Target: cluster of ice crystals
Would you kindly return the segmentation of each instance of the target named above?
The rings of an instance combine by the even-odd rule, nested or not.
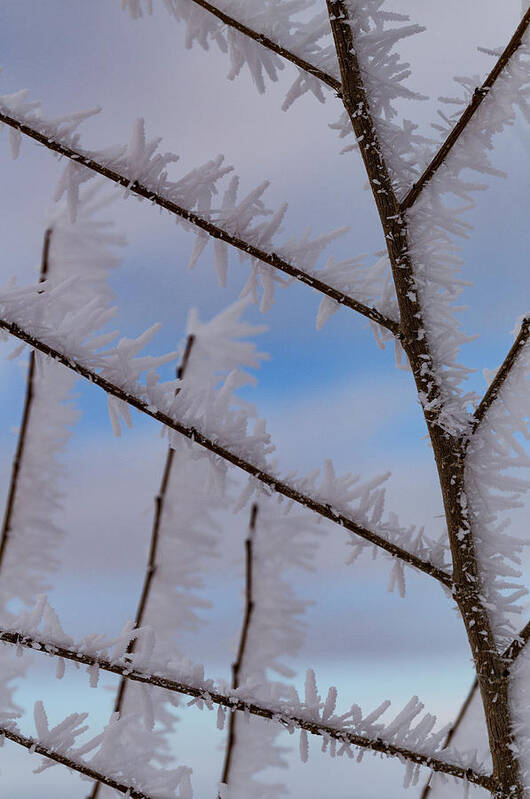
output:
[[[338,79],[339,71],[327,15],[314,0],[217,0],[214,7],[259,35],[265,36],[281,47]],[[186,46],[190,49],[196,43],[206,51],[213,44],[231,61],[227,78],[234,80],[246,67],[259,93],[265,92],[267,80],[274,82],[278,80],[278,73],[284,69],[285,62],[283,58],[223,21],[191,0],[164,0],[165,8],[176,20],[186,25]],[[288,90],[282,107],[285,111],[299,98],[309,91],[322,103],[325,99],[322,81],[298,67],[298,75]],[[134,20],[140,18],[144,12],[152,13],[153,7],[152,0],[121,0],[121,7],[127,9]],[[307,16],[314,8],[318,12],[311,16]]]
[[[289,475],[289,483],[299,490],[318,500],[329,508],[332,514],[342,514],[359,525],[366,528],[380,536],[384,540],[394,544],[425,561],[443,569],[447,567],[449,553],[445,534],[437,541],[426,536],[423,528],[418,529],[413,525],[404,527],[392,510],[384,519],[385,497],[384,484],[391,474],[385,473],[369,480],[361,481],[360,476],[348,473],[340,476],[336,475],[332,461],[328,459],[321,470],[317,470],[304,477],[295,479]],[[391,592],[396,585],[401,595],[405,594],[404,564],[388,554],[392,561],[389,589]],[[351,543],[352,551],[347,562],[352,563],[364,550],[374,547],[374,555],[378,548],[365,539],[351,532]]]
[[[70,759],[77,766],[93,769],[106,777],[156,798],[181,799],[192,799],[193,795],[190,778],[191,768],[184,766],[168,769],[151,765],[146,757],[138,758],[137,753],[129,745],[130,739],[135,735],[140,719],[134,714],[120,718],[113,713],[103,732],[80,744],[76,740],[89,729],[85,722],[89,713],[72,713],[50,730],[45,709],[42,701],[36,701],[34,708],[34,721],[37,735],[34,742]],[[58,764],[53,760],[45,758],[33,773],[39,773]],[[7,726],[14,732],[18,732],[17,726],[12,723]],[[114,797],[114,790],[104,787]]]
[[[0,95],[0,107],[29,123],[33,123],[48,128],[68,146],[75,147],[79,141],[78,126],[86,119],[100,112],[100,107],[70,114],[44,121],[41,111],[40,102],[29,99],[30,91],[25,89],[11,94]],[[9,139],[12,158],[18,158],[22,138],[22,134],[14,128],[9,128]],[[0,122],[0,127],[4,126]]]
[[[521,781],[527,792],[530,785],[530,715],[528,711],[530,700],[530,648],[527,644],[511,667],[510,674],[511,678],[510,687],[510,700],[513,723],[513,729],[515,741],[512,745],[518,759],[521,776]]]
[[[517,470],[530,467],[530,457],[524,443],[530,440],[528,423],[530,403],[530,346],[528,341],[519,353],[500,391],[471,440],[467,453],[466,474],[466,492],[470,519],[476,543],[478,560],[485,592],[484,602],[489,610],[491,622],[501,649],[506,648],[515,636],[517,626],[512,623],[513,614],[520,614],[522,609],[517,602],[528,592],[519,581],[521,574],[521,554],[528,541],[510,534],[508,512],[523,506],[523,496],[530,486],[530,480],[519,477]]]
[[[368,306],[377,306],[377,310],[391,319],[398,320],[399,314],[394,285],[392,279],[389,260],[386,256],[381,257],[370,266],[365,265],[365,255],[338,261],[332,256],[327,259],[324,266],[318,273],[318,277],[332,287],[340,290],[345,294]],[[340,309],[340,304],[331,298],[324,295],[320,303],[317,314],[316,327],[320,330],[330,316]],[[371,323],[375,338],[380,347],[384,347],[393,334],[375,323]]]

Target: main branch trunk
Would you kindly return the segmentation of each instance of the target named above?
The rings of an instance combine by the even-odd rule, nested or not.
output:
[[[400,340],[409,360],[419,396],[423,398],[423,408],[439,476],[453,561],[454,597],[463,619],[474,660],[486,717],[497,797],[523,797],[518,764],[512,750],[513,741],[511,715],[508,693],[508,674],[501,656],[497,651],[487,611],[484,605],[471,525],[467,517],[464,476],[464,442],[446,432],[440,423],[439,415],[444,402],[444,395],[438,376],[439,370],[433,359],[414,274],[414,267],[409,252],[409,239],[406,216],[400,212],[371,113],[354,47],[352,32],[342,0],[326,0],[342,78],[342,97],[358,142],[384,232],[400,310]]]

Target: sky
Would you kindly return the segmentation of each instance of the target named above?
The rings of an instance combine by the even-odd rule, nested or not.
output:
[[[163,137],[162,149],[180,154],[183,172],[221,152],[241,177],[244,191],[270,179],[267,200],[271,208],[289,202],[284,236],[349,228],[327,251],[338,258],[367,253],[371,259],[383,244],[357,153],[341,155],[342,143],[328,126],[340,116],[338,101],[330,95],[323,106],[307,95],[286,114],[279,109],[294,72],[288,64],[280,81],[260,97],[246,74],[227,82],[228,63],[217,51],[185,50],[183,31],[158,2],[153,15],[133,22],[115,0],[49,0],[4,2],[0,10],[1,66],[0,95],[26,87],[52,116],[101,105],[102,111],[82,126],[82,143],[91,148],[128,141],[135,118],[144,116],[148,136]],[[317,333],[314,320],[320,299],[305,286],[296,283],[278,291],[275,304],[265,317],[251,307],[247,319],[269,327],[257,343],[270,357],[256,373],[257,385],[244,393],[267,421],[282,470],[310,471],[331,457],[337,469],[372,476],[389,470],[388,505],[406,522],[424,526],[432,534],[442,532],[440,496],[410,375],[395,368],[392,349],[379,350],[364,319],[343,308]],[[317,570],[296,581],[298,596],[314,600],[307,613],[306,642],[294,665],[298,685],[308,665],[315,668],[320,683],[338,685],[345,702],[370,707],[389,697],[396,710],[416,693],[444,724],[454,717],[472,679],[466,639],[449,599],[423,575],[409,574],[407,598],[387,593],[388,566],[381,558],[344,565],[349,551],[341,532],[325,524]],[[63,506],[58,519],[66,534],[49,596],[68,633],[115,632],[134,614],[146,557],[154,497],[158,488],[166,447],[156,424],[135,414],[133,429],[119,439],[113,438],[104,395],[80,382],[75,390],[82,415],[64,454]],[[459,243],[463,277],[471,283],[462,295],[464,330],[479,337],[463,348],[463,361],[475,370],[469,384],[480,394],[485,388],[482,369],[496,367],[510,347],[515,320],[528,309],[528,175],[528,130],[520,119],[494,141],[493,162],[507,177],[493,179],[466,217],[475,230]],[[110,216],[128,241],[112,281],[119,310],[115,323],[123,335],[136,336],[156,321],[164,325],[149,347],[153,353],[170,351],[182,343],[189,309],[194,306],[206,320],[238,298],[249,268],[231,256],[227,288],[217,286],[211,246],[191,273],[187,266],[194,240],[168,216],[134,198],[116,199]],[[447,0],[443,3],[398,0],[390,5],[426,27],[426,32],[403,43],[402,52],[411,63],[411,86],[431,99],[408,104],[402,112],[428,134],[438,107],[437,97],[458,91],[453,75],[486,75],[492,60],[475,48],[503,46],[521,17],[519,0]],[[6,133],[0,133],[2,186],[0,283],[15,273],[20,284],[33,281],[39,266],[42,238],[61,166],[50,154],[27,140],[17,161],[10,161]],[[192,659],[207,662],[210,675],[227,677],[241,620],[242,544],[247,522],[245,512],[224,520],[223,556],[208,577],[205,594],[212,602],[206,633],[183,639]],[[327,797],[332,780],[336,799],[356,794],[367,799],[401,797],[402,766],[367,756],[362,763],[332,762],[313,743],[309,764],[299,764],[294,741],[290,772],[273,777],[287,783],[293,796]],[[35,661],[18,700],[27,707],[42,698],[57,721],[71,709],[90,710],[95,728],[104,724],[112,703],[112,691],[88,689],[85,676],[70,670],[61,684],[53,679],[53,665]],[[193,766],[197,796],[213,795],[221,766],[223,738],[206,712],[183,708],[175,746],[180,761]],[[0,779],[17,799],[84,796],[86,785],[57,767],[33,778],[34,761],[8,744],[0,753]],[[3,412],[0,433],[0,497],[6,493],[24,389],[26,358],[10,361],[0,360],[0,389]],[[32,734],[31,714],[20,723]],[[0,344],[2,357],[8,355],[13,345]],[[198,742],[208,741],[208,758]]]

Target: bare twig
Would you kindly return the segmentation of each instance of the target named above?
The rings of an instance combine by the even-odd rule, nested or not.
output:
[[[234,29],[274,52],[278,55],[289,61],[301,69],[317,78],[330,87],[340,96],[341,88],[341,84],[336,78],[303,59],[287,49],[279,45],[268,37],[254,30],[235,19],[205,0],[191,0],[197,5],[201,7],[219,19],[226,25]]]
[[[495,402],[503,385],[516,361],[530,337],[530,317],[526,317],[522,322],[520,331],[511,348],[484,395],[474,414],[474,421],[472,432],[475,432],[483,420],[488,410]]]
[[[476,88],[469,103],[459,119],[423,173],[411,188],[400,204],[401,213],[413,205],[425,186],[432,178],[460,137],[463,132],[502,72],[522,42],[523,37],[530,23],[530,9],[528,9],[520,22],[508,44],[491,71],[481,86]]]
[[[91,768],[84,763],[73,759],[53,750],[38,742],[38,740],[24,736],[9,729],[10,728],[0,727],[0,738],[9,740],[20,745],[33,752],[46,757],[78,773],[100,782],[119,792],[124,794],[132,799],[151,799],[148,795],[143,792],[136,789],[131,785],[122,783]]]
[[[447,749],[450,745],[452,740],[464,718],[467,711],[478,689],[478,680],[475,678],[469,691],[465,699],[453,724],[449,730],[442,749]],[[433,775],[432,771],[421,793],[420,799],[427,799],[431,789],[431,782]]]
[[[32,349],[29,358],[29,363],[26,381],[26,388],[22,419],[15,455],[13,460],[11,476],[0,537],[0,571],[2,568],[7,545],[10,536],[12,519],[17,493],[18,480],[22,463],[33,401],[34,391],[35,361],[35,353]],[[39,281],[43,282],[47,276],[49,265],[49,253],[52,229],[48,228],[44,235]]]
[[[142,626],[150,592],[157,568],[157,555],[160,529],[167,489],[175,452],[173,448],[168,447],[164,469],[159,491],[155,499],[155,511],[152,528],[148,561],[141,593],[134,622],[136,629]],[[188,335],[182,361],[177,371],[177,379],[183,379],[195,339],[194,335]],[[114,713],[121,713],[128,681],[122,676],[117,691],[114,706]],[[99,782],[94,784],[88,799],[97,799],[99,792]],[[137,639],[132,638],[127,648],[128,654],[132,653],[135,649]]]
[[[36,338],[15,323],[0,319],[0,327],[67,367],[104,390],[108,393],[179,433],[252,476],[276,492],[330,520],[436,579],[449,589],[453,589],[453,583],[450,575],[432,564],[390,542],[336,510],[329,504],[316,500],[259,468],[202,433],[192,426],[188,426],[158,410],[136,396],[115,385],[97,373]]]
[[[314,735],[334,740],[340,743],[369,750],[406,761],[468,781],[490,790],[496,787],[491,776],[477,773],[470,768],[446,762],[435,757],[417,752],[386,742],[379,738],[373,739],[343,729],[339,729],[321,722],[309,720],[295,714],[285,713],[279,707],[275,709],[259,703],[242,699],[233,694],[225,694],[209,690],[163,676],[134,669],[131,663],[124,664],[96,657],[11,631],[0,630],[0,641],[69,660],[89,666],[96,666],[101,670],[124,676],[129,680],[156,686],[203,701],[208,705],[215,704],[231,710],[240,711],[276,722],[289,729],[302,729]]]
[[[248,536],[245,541],[245,608],[236,661],[232,665],[232,689],[238,689],[240,682],[240,672],[242,667],[254,605],[253,596],[253,542],[256,526],[256,520],[258,512],[258,506],[255,502],[251,508]],[[231,712],[229,722],[228,737],[222,774],[221,783],[228,784],[230,775],[232,756],[236,741],[235,729],[236,723],[236,714]]]
[[[0,112],[0,121],[10,126],[55,152],[70,159],[83,166],[126,188],[127,191],[143,198],[196,226],[210,235],[238,249],[249,257],[259,260],[292,277],[341,304],[361,314],[397,335],[399,327],[398,323],[376,310],[348,296],[286,261],[275,253],[269,253],[224,230],[205,218],[175,203],[142,184],[116,172],[91,158],[83,153],[47,136],[13,117]]]

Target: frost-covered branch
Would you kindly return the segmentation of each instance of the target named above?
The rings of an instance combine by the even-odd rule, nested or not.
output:
[[[190,0],[195,4],[201,7],[216,17],[229,27],[254,40],[254,41],[292,63],[299,68],[317,78],[337,92],[340,96],[341,85],[335,77],[316,66],[310,63],[293,52],[275,42],[267,36],[254,30],[205,0]]]
[[[340,84],[336,60],[326,16],[320,9],[318,4],[305,0],[287,3],[282,0],[274,0],[264,3],[260,0],[216,0],[215,5],[204,0],[164,0],[165,9],[178,22],[183,22],[186,29],[185,41],[187,49],[197,44],[206,51],[212,45],[228,58],[230,65],[228,78],[233,81],[246,66],[259,93],[265,93],[267,80],[275,83],[287,60],[297,68],[298,74],[287,91],[281,110],[288,110],[298,98],[309,92],[320,102],[326,101],[321,84],[329,86],[340,96]],[[122,0],[121,7],[127,8],[132,18],[137,19],[143,16],[143,0]],[[152,13],[153,5],[152,0],[147,0],[146,11]],[[307,11],[314,4],[317,13],[309,17]]]
[[[237,235],[230,233],[194,211],[187,209],[131,177],[120,173],[96,160],[81,150],[72,148],[68,143],[62,142],[1,110],[0,115],[0,123],[4,123],[20,134],[24,134],[56,153],[69,159],[80,167],[84,167],[125,188],[128,192],[148,200],[198,228],[214,239],[232,246],[247,256],[270,266],[322,293],[339,304],[352,309],[387,329],[394,335],[398,334],[399,324],[376,309],[358,301],[292,264],[274,252],[267,252]]]
[[[521,44],[524,35],[530,24],[530,7],[524,15],[508,44],[485,80],[480,87],[476,88],[468,105],[451,131],[422,174],[414,184],[400,203],[399,210],[403,212],[412,207],[426,185],[435,174],[468,125],[474,115],[506,66]]]
[[[474,413],[474,419],[473,432],[475,432],[483,420],[488,410],[495,402],[502,387],[517,359],[530,338],[530,316],[523,319],[520,330],[511,348],[484,395]]]
[[[0,541],[0,571],[2,568],[6,549],[9,538],[21,465],[25,447],[34,393],[35,359],[35,352],[31,350],[26,381],[26,389],[21,423],[13,464],[2,525]],[[49,252],[52,233],[52,228],[48,228],[44,234],[39,281],[43,282],[47,277],[49,262]]]
[[[0,318],[0,327],[21,340],[67,367],[102,389],[108,394],[147,415],[250,475],[274,491],[332,521],[408,564],[433,577],[451,590],[453,584],[451,576],[441,569],[387,540],[373,531],[359,524],[324,501],[320,501],[306,494],[235,453],[194,427],[187,425],[159,410],[151,404],[130,393],[70,356],[66,355],[29,333],[17,324]]]
[[[248,535],[245,541],[245,609],[236,659],[232,665],[232,689],[238,689],[240,682],[240,675],[248,639],[248,635],[254,607],[252,574],[253,570],[253,540],[258,512],[258,506],[255,502],[251,508]],[[230,770],[233,751],[236,742],[235,731],[235,713],[230,713],[228,736],[226,747],[224,763],[222,772],[221,783],[228,784],[230,776]]]
[[[475,678],[454,722],[449,730],[442,749],[447,749],[450,745],[464,718],[478,690],[478,680]],[[427,799],[431,790],[431,782],[433,774],[431,773],[421,793],[420,799]]]
[[[518,635],[514,640],[507,648],[502,657],[509,663],[513,662],[521,653],[530,640],[530,620],[520,631]]]
[[[208,707],[215,705],[234,711],[242,712],[278,723],[290,730],[299,729],[329,741],[335,741],[345,746],[353,746],[394,757],[417,766],[423,766],[473,783],[491,791],[495,786],[491,777],[460,765],[447,762],[432,755],[414,751],[402,746],[385,741],[381,737],[371,738],[341,728],[339,716],[337,727],[309,717],[315,715],[314,710],[306,716],[286,711],[287,703],[283,709],[281,702],[274,706],[258,703],[246,698],[240,698],[237,691],[220,692],[211,688],[211,680],[201,685],[172,679],[158,674],[137,669],[129,662],[116,662],[15,632],[0,630],[0,641],[74,662],[122,676],[131,681],[157,686],[173,692],[192,697]],[[373,716],[379,716],[388,705],[384,703]],[[333,716],[334,701],[327,716]],[[322,715],[326,716],[326,707]]]
[[[488,550],[480,561],[479,512],[471,506],[471,495],[477,492],[464,459],[469,418],[467,411],[470,395],[463,395],[459,384],[466,372],[456,361],[460,344],[465,340],[453,315],[455,299],[461,289],[454,276],[455,262],[449,234],[460,231],[455,214],[441,213],[440,194],[453,190],[463,197],[467,188],[442,184],[437,195],[434,180],[422,197],[424,201],[402,214],[396,192],[410,166],[411,132],[388,123],[396,113],[391,101],[399,96],[400,82],[408,74],[392,49],[398,39],[408,35],[408,28],[386,28],[390,18],[371,0],[326,0],[341,73],[343,102],[361,153],[385,237],[399,306],[401,341],[413,373],[438,470],[453,564],[454,596],[463,619],[481,688],[494,771],[501,795],[523,797],[523,782],[514,735],[513,713],[501,653],[498,648],[491,608],[509,609],[521,595],[518,585],[510,596],[501,595],[501,589],[515,588],[499,577],[515,572],[502,562],[505,550],[516,559],[518,544],[506,539],[502,551]],[[500,587],[486,601],[490,572]],[[456,171],[470,166],[466,158]],[[489,133],[483,137],[486,148],[490,141]],[[490,571],[484,574],[484,561]]]
[[[25,736],[6,727],[0,725],[0,741],[7,739],[27,749],[32,753],[38,754],[66,767],[70,770],[102,783],[132,799],[150,799],[149,795],[135,788],[129,784],[122,783],[92,768],[87,764],[62,754],[58,751],[44,745],[37,739]]]

